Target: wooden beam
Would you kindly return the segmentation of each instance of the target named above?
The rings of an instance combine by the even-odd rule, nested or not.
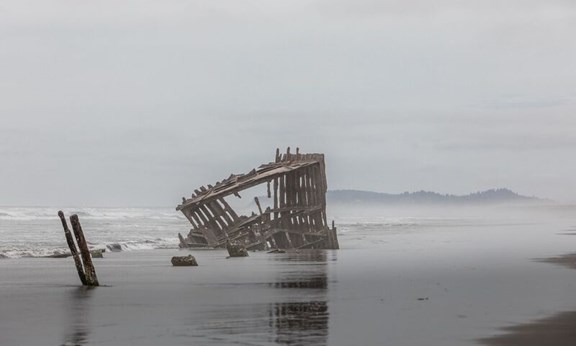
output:
[[[82,284],[86,286],[87,284],[86,278],[81,260],[73,238],[64,215],[62,211],[58,211],[58,215],[61,220],[65,235],[66,240],[74,261],[77,272]]]
[[[77,215],[75,214],[70,217],[70,221],[72,226],[75,237],[81,256],[84,267],[84,271],[86,280],[86,286],[99,286],[99,284],[94,266],[93,265],[91,255],[89,250]]]

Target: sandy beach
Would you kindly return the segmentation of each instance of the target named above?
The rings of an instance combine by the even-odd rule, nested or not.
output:
[[[404,345],[408,346],[505,345],[531,345],[523,340],[559,340],[553,345],[565,345],[570,340],[576,306],[576,277],[573,269],[550,262],[571,263],[572,257],[558,257],[574,250],[573,237],[560,234],[576,223],[573,218],[554,215],[523,217],[517,216],[455,215],[407,217],[391,211],[395,216],[350,216],[338,220],[342,250],[313,250],[272,254],[257,251],[246,258],[227,259],[224,250],[201,250],[155,249],[104,253],[104,258],[93,260],[102,288],[82,289],[71,258],[6,258],[0,260],[0,345],[283,345]],[[198,267],[171,267],[171,256],[192,253],[200,263]],[[537,259],[558,258],[544,262]]]
[[[575,330],[576,322],[576,311],[560,312],[552,316],[523,324],[507,327],[502,329],[506,334],[482,340],[486,345],[493,346],[518,346],[522,345],[526,346],[547,345],[567,346],[576,344],[576,334]],[[537,261],[555,264],[573,269],[576,269],[576,254],[572,253],[565,255],[537,260]]]

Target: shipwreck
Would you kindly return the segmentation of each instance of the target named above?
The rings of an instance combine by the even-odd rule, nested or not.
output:
[[[289,148],[282,155],[277,148],[274,162],[264,164],[245,174],[232,174],[227,179],[196,189],[190,198],[182,197],[182,203],[176,209],[184,214],[193,227],[185,238],[179,233],[180,247],[210,247],[214,248],[225,247],[229,244],[241,245],[250,250],[289,249],[339,249],[334,221],[329,228],[326,213],[326,197],[327,185],[324,154],[301,154],[297,148],[295,153],[291,153]],[[240,193],[259,185],[266,185],[266,197],[254,196],[255,211],[250,215],[239,215],[225,198],[241,198]],[[268,198],[268,206],[263,210],[260,198]]]

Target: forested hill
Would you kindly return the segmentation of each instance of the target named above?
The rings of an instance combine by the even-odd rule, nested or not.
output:
[[[327,201],[334,204],[345,203],[374,203],[397,204],[488,204],[536,202],[544,200],[534,197],[530,197],[524,196],[505,188],[494,189],[463,195],[442,194],[435,192],[424,191],[412,192],[406,192],[399,194],[391,194],[368,191],[350,190],[335,190],[327,192]]]

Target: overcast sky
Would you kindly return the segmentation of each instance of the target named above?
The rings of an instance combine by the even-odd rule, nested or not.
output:
[[[272,160],[276,147],[299,146],[303,152],[324,152],[327,159],[329,189],[362,189],[393,193],[421,190],[458,194],[505,186],[519,193],[576,202],[576,2],[572,0],[334,0],[246,1],[228,0],[110,0],[88,1],[0,0],[0,205],[125,206],[175,206],[196,188]]]

